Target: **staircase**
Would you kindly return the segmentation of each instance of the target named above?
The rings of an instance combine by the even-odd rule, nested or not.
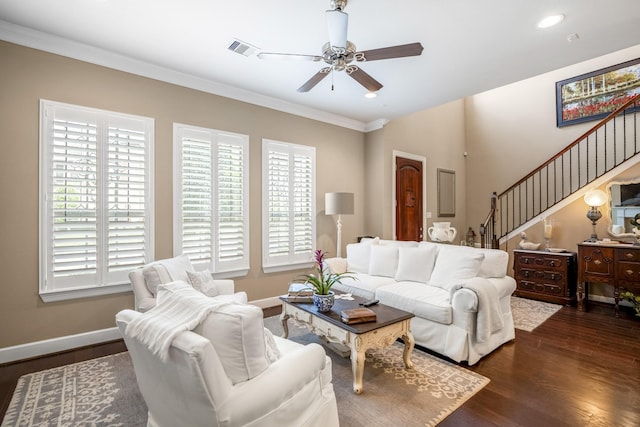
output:
[[[640,94],[634,96],[612,113],[547,161],[538,167],[500,194],[494,192],[491,197],[491,209],[485,220],[480,226],[480,242],[482,247],[498,248],[501,240],[506,239],[516,230],[618,166],[640,153]]]

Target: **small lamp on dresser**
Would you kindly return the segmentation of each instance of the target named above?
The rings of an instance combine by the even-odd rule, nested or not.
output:
[[[591,236],[584,242],[597,242],[598,240],[596,229],[596,224],[598,220],[602,217],[602,215],[598,208],[606,203],[607,199],[607,195],[604,191],[595,189],[597,190],[591,190],[586,192],[584,196],[584,200],[586,204],[590,206],[590,208],[586,215],[592,224],[593,230]]]

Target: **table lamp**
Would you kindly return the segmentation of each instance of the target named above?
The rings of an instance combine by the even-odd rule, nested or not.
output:
[[[337,224],[337,246],[336,257],[341,257],[341,232],[342,228],[341,215],[352,215],[354,212],[354,193],[339,192],[325,193],[325,215],[338,215]]]
[[[597,242],[596,225],[597,221],[602,217],[602,215],[598,208],[599,207],[605,204],[607,200],[607,196],[605,192],[601,190],[590,190],[585,193],[584,198],[585,203],[590,206],[590,208],[586,215],[589,220],[591,220],[593,229],[591,236],[584,242]]]

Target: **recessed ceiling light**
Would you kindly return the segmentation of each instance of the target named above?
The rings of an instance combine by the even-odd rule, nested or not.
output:
[[[548,28],[558,24],[563,21],[565,17],[564,14],[555,14],[557,15],[552,15],[545,18],[538,22],[538,25],[537,23],[538,28]]]
[[[367,92],[364,96],[367,98],[373,98],[377,97],[377,93],[375,92]]]

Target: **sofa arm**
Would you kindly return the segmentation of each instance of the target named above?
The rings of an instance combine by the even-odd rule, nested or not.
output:
[[[347,272],[347,258],[333,257],[335,258],[328,258],[324,260],[326,267],[328,267],[329,273],[338,274]]]
[[[246,398],[251,395],[251,407],[256,409],[257,413],[263,414],[268,413],[278,408],[291,399],[313,382],[322,382],[321,374],[327,363],[326,353],[320,345],[311,343],[292,352],[283,354],[281,358],[274,362],[263,372],[250,380],[235,385],[233,390],[227,401],[228,405],[221,412],[222,417],[234,420],[234,424],[243,425],[253,421],[256,415],[247,410]],[[308,397],[300,401],[300,409],[304,410],[309,400],[318,398]],[[314,393],[321,393],[320,387],[312,387]]]
[[[452,307],[454,311],[458,311],[470,313],[471,312],[477,312],[478,306],[478,299],[477,294],[473,291],[469,289],[465,288],[460,288],[452,291],[451,297],[451,301]]]

